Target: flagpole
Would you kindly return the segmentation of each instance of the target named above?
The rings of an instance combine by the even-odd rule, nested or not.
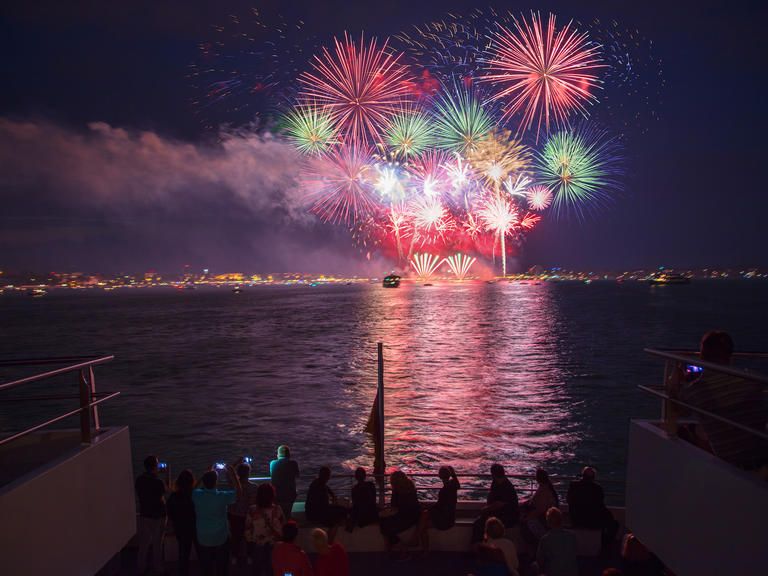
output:
[[[379,498],[380,504],[384,505],[385,471],[384,444],[384,371],[383,344],[381,341],[377,343],[378,360],[377,408],[377,420],[376,424],[378,428],[374,437],[376,443],[375,450],[375,457],[374,472],[379,480]]]

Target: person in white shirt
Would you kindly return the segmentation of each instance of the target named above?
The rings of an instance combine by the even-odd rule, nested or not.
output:
[[[505,537],[505,527],[502,521],[495,517],[489,517],[485,525],[485,539],[477,548],[479,563],[485,568],[480,570],[481,573],[505,573],[512,576],[519,576],[519,564],[516,547],[513,541]]]

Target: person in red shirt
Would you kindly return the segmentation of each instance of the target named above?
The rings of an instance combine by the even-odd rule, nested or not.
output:
[[[283,525],[282,535],[283,541],[275,544],[272,555],[273,576],[313,576],[312,568],[306,553],[295,542],[298,535],[298,527],[295,521],[288,521]]]
[[[323,529],[317,528],[312,531],[312,542],[314,550],[318,554],[315,564],[315,576],[349,576],[349,561],[346,551],[340,543],[336,542],[329,544],[327,534]]]

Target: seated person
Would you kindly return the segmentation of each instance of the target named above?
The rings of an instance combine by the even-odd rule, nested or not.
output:
[[[554,507],[547,510],[546,519],[549,530],[539,541],[536,558],[540,574],[544,576],[578,576],[577,549],[577,540],[574,534],[562,528],[562,512]]]
[[[450,466],[441,466],[438,472],[438,477],[442,480],[443,484],[438,493],[437,503],[422,511],[416,536],[425,551],[429,548],[429,527],[439,530],[447,530],[453,527],[455,523],[458,494],[460,484],[454,469]]]
[[[352,488],[351,493],[352,508],[350,516],[350,531],[353,526],[362,527],[378,522],[379,513],[376,499],[377,493],[375,484],[371,481],[366,480],[366,472],[364,468],[360,467],[356,469],[354,476],[357,482]]]
[[[519,524],[519,505],[517,493],[514,486],[508,478],[502,465],[498,464],[493,464],[490,469],[492,480],[487,500],[487,505],[483,509],[479,518],[475,520],[473,527],[472,542],[476,543],[482,541],[487,519],[494,516],[500,519],[508,529]]]
[[[338,526],[347,518],[348,510],[344,507],[337,504],[336,496],[327,484],[331,476],[330,468],[324,466],[319,469],[318,476],[311,482],[307,494],[305,506],[305,514],[308,521],[329,527],[329,538],[332,542]]]
[[[604,495],[602,487],[595,481],[596,475],[594,468],[586,466],[582,471],[581,479],[570,483],[567,495],[567,500],[569,507],[569,516],[574,527],[597,530],[601,531],[602,545],[604,549],[615,539],[618,528],[618,524],[604,503]]]
[[[272,556],[273,575],[278,576],[282,576],[289,573],[293,576],[312,576],[313,573],[312,568],[306,553],[295,542],[298,535],[298,527],[295,521],[289,521],[284,524],[282,534],[282,541],[275,544]]]
[[[498,518],[490,517],[486,522],[485,539],[477,548],[477,554],[479,566],[478,571],[479,576],[488,576],[495,574],[510,576],[519,576],[519,563],[515,544],[505,537],[505,526]]]
[[[540,468],[536,470],[536,476],[537,488],[532,497],[521,505],[525,515],[524,530],[523,532],[528,542],[535,548],[539,538],[543,535],[546,530],[546,512],[552,507],[559,507],[559,498],[555,489],[546,471]]]
[[[348,556],[343,546],[339,543],[329,544],[328,537],[324,530],[317,528],[312,531],[312,543],[317,556],[315,563],[315,576],[349,576],[350,572]]]
[[[380,516],[380,527],[382,534],[386,539],[389,550],[399,542],[398,534],[418,524],[421,512],[421,507],[419,503],[415,485],[402,471],[395,471],[390,475],[391,495],[391,507]]]
[[[760,383],[705,369],[700,377],[686,385],[683,370],[680,368],[674,372],[668,384],[669,395],[693,406],[762,432],[766,432],[766,415],[764,394]],[[755,435],[710,416],[693,413],[701,425],[714,455],[745,470],[765,470],[768,465],[768,443]],[[700,345],[700,360],[718,364],[729,365],[733,351],[733,341],[727,333],[720,331],[710,331],[705,334]],[[675,412],[686,413],[685,409],[678,406]]]

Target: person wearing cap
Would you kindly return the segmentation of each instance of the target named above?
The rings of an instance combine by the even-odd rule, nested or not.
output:
[[[282,509],[286,519],[290,519],[293,505],[297,497],[296,480],[299,475],[299,468],[297,462],[291,458],[289,446],[284,445],[280,445],[277,450],[277,459],[270,461],[270,470],[271,482],[275,489],[277,503]]]

